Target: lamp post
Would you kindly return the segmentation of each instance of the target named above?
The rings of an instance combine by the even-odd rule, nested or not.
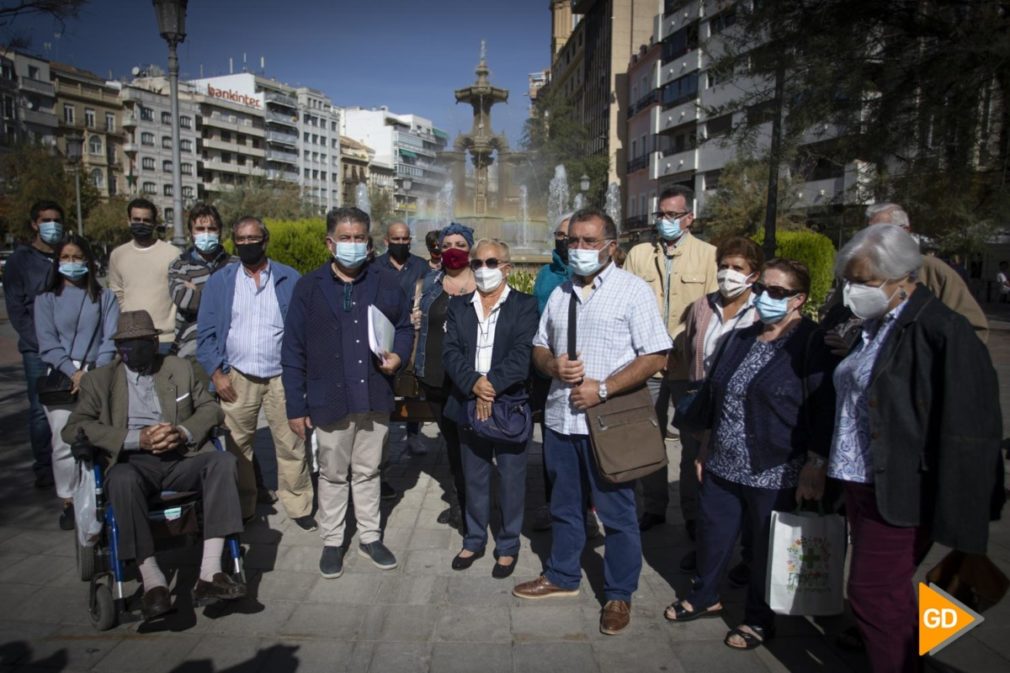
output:
[[[66,157],[69,163],[74,166],[75,180],[77,227],[78,235],[83,237],[83,225],[81,201],[80,176],[83,147],[83,136],[75,133],[65,137],[65,141]]]
[[[580,179],[580,189],[583,194],[585,194],[589,191],[591,184],[590,178],[584,173]]]
[[[169,47],[168,64],[170,88],[172,131],[173,228],[172,243],[180,248],[186,246],[182,228],[183,208],[180,143],[179,97],[178,88],[179,66],[177,55],[177,46],[185,40],[185,20],[188,0],[153,0],[158,22],[159,32]]]

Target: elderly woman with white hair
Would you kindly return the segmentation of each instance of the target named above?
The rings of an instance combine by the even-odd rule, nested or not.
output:
[[[994,488],[1002,489],[1000,452],[1001,424],[997,380],[989,354],[964,317],[949,309],[924,286],[916,282],[916,271],[923,265],[918,245],[900,225],[876,224],[859,231],[839,253],[836,263],[845,305],[863,321],[861,336],[835,371],[836,420],[827,476],[843,481],[852,542],[849,596],[874,673],[918,670],[916,597],[911,578],[933,542],[971,553],[985,552]]]

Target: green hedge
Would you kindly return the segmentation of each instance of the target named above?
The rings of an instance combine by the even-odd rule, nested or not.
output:
[[[811,276],[811,297],[808,303],[811,309],[818,307],[822,304],[833,283],[833,271],[835,259],[835,247],[829,238],[821,234],[808,230],[776,232],[776,256],[800,261],[808,266]],[[759,243],[763,243],[764,235],[762,230],[754,239]]]
[[[270,232],[270,241],[268,247],[268,256],[272,259],[292,267],[304,274],[317,268],[332,258],[325,244],[325,222],[323,218],[305,218],[296,220],[282,220],[266,219],[265,223]],[[229,239],[226,247],[233,252],[235,247]]]

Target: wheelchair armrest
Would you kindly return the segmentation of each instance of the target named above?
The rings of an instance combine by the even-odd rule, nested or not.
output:
[[[225,425],[220,425],[218,426],[214,426],[210,431],[209,438],[214,439],[223,438],[230,434],[230,430]]]
[[[72,455],[76,461],[83,462],[87,464],[93,464],[95,457],[95,448],[91,443],[83,428],[79,428],[74,440],[70,447]]]

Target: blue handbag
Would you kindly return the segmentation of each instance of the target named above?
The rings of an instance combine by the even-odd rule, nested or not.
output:
[[[466,407],[467,424],[474,433],[483,438],[495,441],[520,444],[527,443],[532,434],[532,414],[527,393],[519,394],[503,394],[494,400],[490,417],[484,421],[478,420],[476,409],[476,399],[468,400]]]

